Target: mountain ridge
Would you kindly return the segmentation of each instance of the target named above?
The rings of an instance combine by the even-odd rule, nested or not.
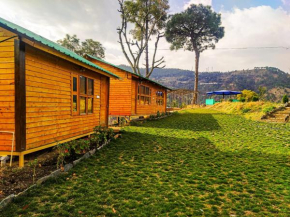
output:
[[[200,97],[203,101],[206,97],[206,92],[223,89],[236,90],[240,91],[246,89],[252,90],[258,92],[260,86],[266,87],[267,91],[265,97],[267,100],[276,101],[280,101],[283,95],[290,95],[290,74],[284,72],[277,68],[273,67],[255,67],[254,69],[240,70],[236,70],[228,72],[200,72],[199,79],[199,87]],[[164,69],[156,69],[151,76],[150,79],[154,80],[164,85],[174,89],[194,89],[194,72],[189,70],[173,69],[166,68]],[[120,65],[120,67],[131,71],[130,67],[124,65]],[[141,73],[144,75],[146,70],[141,69]]]

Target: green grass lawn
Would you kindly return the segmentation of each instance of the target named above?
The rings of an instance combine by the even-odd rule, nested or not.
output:
[[[148,216],[290,216],[290,124],[275,124],[261,123],[247,120],[240,116],[224,114],[209,110],[196,110],[182,111],[169,118],[157,121],[150,121],[139,126],[126,127],[122,139],[113,142],[99,152],[92,158],[86,160],[73,169],[70,173],[56,180],[52,180],[37,188],[32,190],[24,197],[19,198],[2,212],[0,216]]]

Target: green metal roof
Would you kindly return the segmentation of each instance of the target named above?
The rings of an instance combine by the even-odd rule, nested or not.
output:
[[[141,78],[145,80],[147,80],[158,85],[170,90],[172,90],[172,89],[165,86],[157,82],[147,78],[143,76],[130,71],[122,68],[106,61],[97,57],[87,54],[85,54],[89,57],[93,59],[97,60],[101,62],[112,66],[121,70],[125,71]]]
[[[25,37],[26,37],[31,40],[31,39],[41,43],[58,51],[83,63],[87,65],[102,71],[113,76],[117,78],[119,78],[118,76],[108,71],[93,63],[64,47],[39,35],[36,34],[22,27],[8,21],[0,17],[0,26],[5,27],[9,30],[16,33],[16,34],[20,34]]]

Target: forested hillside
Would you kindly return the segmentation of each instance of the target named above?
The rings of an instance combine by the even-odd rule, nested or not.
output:
[[[259,67],[249,70],[238,70],[230,72],[204,72],[200,73],[199,82],[200,88],[199,86],[200,95],[203,100],[206,92],[214,90],[226,89],[233,90],[240,90],[247,89],[252,90],[258,92],[259,87],[262,86],[267,88],[266,98],[273,101],[277,101],[281,100],[282,96],[286,94],[290,95],[290,74],[284,72],[276,68],[270,67]],[[152,74],[151,79],[155,80],[167,86],[178,89],[193,89],[194,83],[194,73],[188,70],[174,69],[158,69]],[[129,70],[131,69],[126,66],[120,66]]]

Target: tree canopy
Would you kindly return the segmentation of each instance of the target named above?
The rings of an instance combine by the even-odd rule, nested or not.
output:
[[[209,48],[215,49],[215,45],[224,35],[224,27],[221,27],[221,15],[213,11],[210,6],[205,6],[201,4],[197,5],[193,4],[183,12],[171,16],[167,24],[166,31],[166,37],[167,41],[171,43],[171,49],[176,50],[182,48],[191,51],[196,51],[200,53]]]
[[[78,54],[82,56],[86,54],[87,54],[100,58],[105,58],[105,49],[100,42],[96,41],[95,41],[92,39],[86,39],[85,41],[81,42],[79,38],[75,35],[72,35],[66,34],[65,38],[63,39],[58,40],[57,43]]]

